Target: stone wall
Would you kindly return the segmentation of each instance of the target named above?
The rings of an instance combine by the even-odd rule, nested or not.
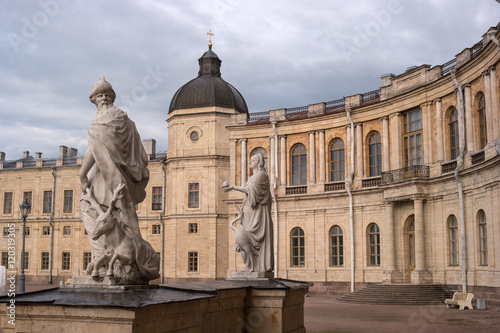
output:
[[[198,332],[287,332],[299,333],[305,332],[303,303],[310,284],[283,280],[261,280],[257,281],[209,281],[193,283],[182,283],[150,289],[140,288],[136,289],[125,287],[116,290],[110,287],[96,288],[92,289],[69,287],[57,290],[36,292],[16,296],[15,311],[15,326],[8,323],[9,301],[8,297],[0,298],[0,312],[1,326],[5,333],[12,332],[109,332],[113,333]],[[136,299],[143,301],[134,307],[129,304]]]

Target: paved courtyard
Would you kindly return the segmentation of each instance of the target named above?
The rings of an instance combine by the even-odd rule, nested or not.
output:
[[[327,333],[332,332],[345,333],[352,332],[387,333],[414,332],[418,333],[449,332],[459,333],[464,332],[500,332],[500,308],[481,310],[460,310],[453,308],[446,309],[444,305],[416,306],[374,305],[356,304],[340,302],[331,296],[312,296],[305,299],[305,325],[308,333]],[[26,292],[55,287],[53,285],[26,285]],[[0,333],[4,331],[0,327]]]
[[[445,305],[415,306],[377,305],[354,304],[341,302],[330,296],[314,296],[305,298],[305,325],[308,333],[327,332],[368,332],[372,333],[381,332],[416,332],[420,333],[443,332],[500,332],[500,309],[472,310],[460,310],[453,308],[446,309]]]

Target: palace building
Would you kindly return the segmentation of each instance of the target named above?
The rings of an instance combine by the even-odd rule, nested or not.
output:
[[[403,74],[382,76],[381,88],[370,92],[301,107],[250,113],[241,93],[221,78],[221,61],[210,46],[200,59],[198,76],[181,87],[173,96],[168,113],[168,152],[156,152],[154,139],[143,141],[149,157],[150,180],[146,200],[137,207],[142,235],[162,256],[161,281],[189,279],[224,279],[243,267],[240,254],[235,252],[234,235],[228,224],[237,215],[233,202],[241,204],[243,197],[236,192],[224,193],[221,187],[224,180],[233,185],[244,185],[251,173],[247,162],[253,154],[263,153],[272,186],[275,236],[275,276],[282,278],[315,282],[312,291],[339,294],[373,283],[441,284],[456,290],[465,289],[500,306],[500,75],[500,24],[486,32],[481,41],[459,53],[453,60],[438,66],[423,65],[409,68]],[[60,157],[52,159],[30,156],[28,152],[20,160],[8,160],[0,153],[0,225],[3,229],[0,248],[7,249],[9,225],[16,224],[17,258],[21,258],[21,229],[19,205],[25,197],[33,204],[27,220],[25,264],[28,284],[52,282],[83,274],[90,257],[90,246],[80,218],[79,200],[81,193],[78,174],[82,159],[75,150],[61,146]],[[9,254],[2,249],[2,264],[6,264]]]

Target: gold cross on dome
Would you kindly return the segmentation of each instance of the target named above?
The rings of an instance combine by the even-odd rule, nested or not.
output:
[[[206,34],[209,35],[209,44],[210,48],[212,46],[211,37],[215,35],[211,32],[211,30],[209,30],[209,32]]]

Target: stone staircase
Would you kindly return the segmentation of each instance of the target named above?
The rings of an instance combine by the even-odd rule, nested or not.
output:
[[[453,295],[438,285],[421,285],[399,284],[369,284],[366,288],[343,295],[336,299],[342,301],[352,303],[398,305],[420,305],[443,304],[445,299],[452,298]]]

